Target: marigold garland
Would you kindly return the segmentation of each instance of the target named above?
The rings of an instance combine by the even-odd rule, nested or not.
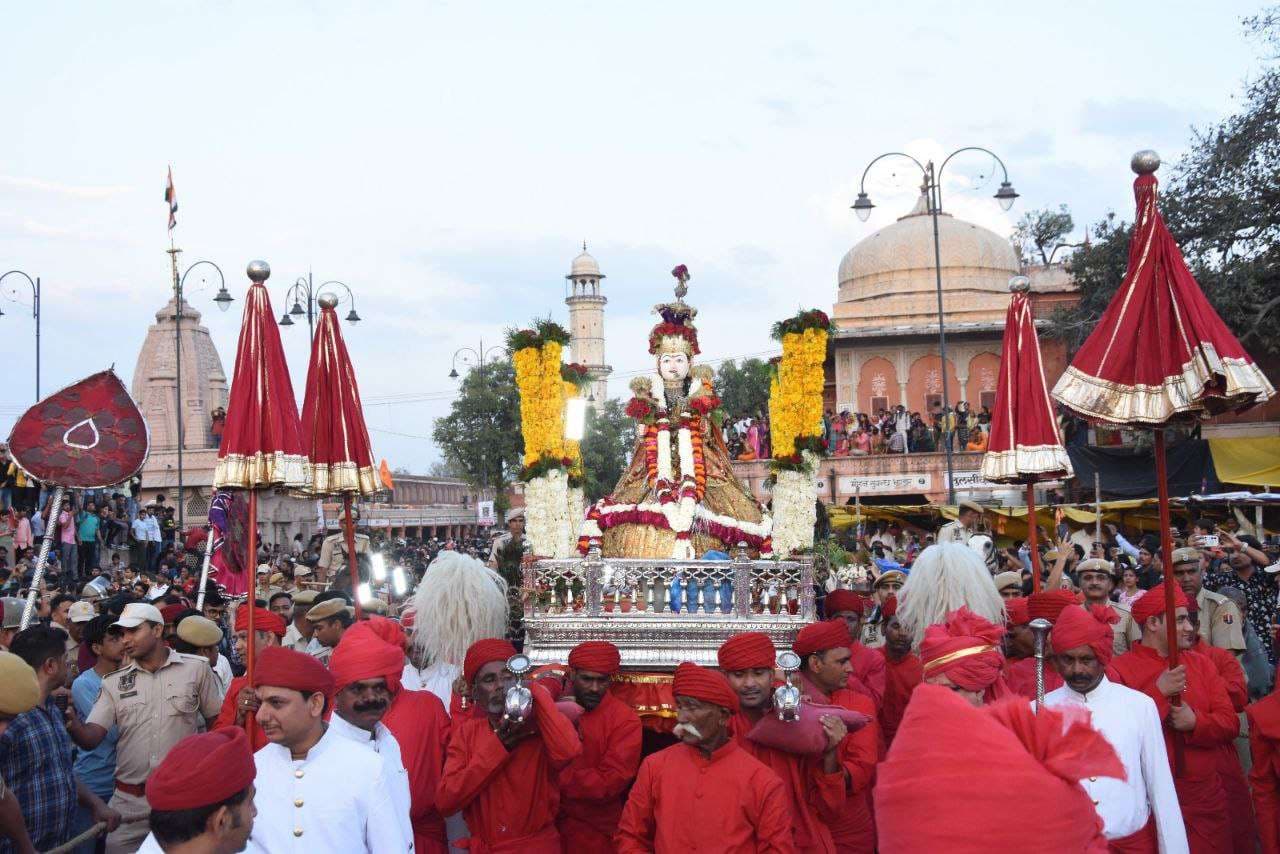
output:
[[[802,449],[811,447],[812,438],[822,436],[822,407],[825,376],[823,369],[829,334],[829,322],[825,314],[815,309],[776,324],[775,333],[782,339],[783,353],[771,383],[770,407],[772,448],[775,459],[787,460],[798,455]]]

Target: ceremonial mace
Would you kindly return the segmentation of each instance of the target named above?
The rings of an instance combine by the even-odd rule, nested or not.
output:
[[[1034,636],[1036,666],[1035,670],[1036,676],[1036,711],[1039,712],[1043,705],[1045,696],[1044,675],[1044,668],[1047,640],[1052,625],[1048,620],[1040,618],[1031,621],[1030,626]]]

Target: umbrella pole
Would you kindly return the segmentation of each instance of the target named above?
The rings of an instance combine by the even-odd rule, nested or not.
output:
[[[209,570],[210,566],[214,533],[214,529],[211,524],[208,527],[198,591],[196,609],[203,613],[204,603]]]
[[[1165,604],[1165,617],[1168,667],[1172,669],[1178,665],[1178,638],[1174,586],[1176,582],[1172,573],[1172,541],[1167,472],[1165,429],[1158,426],[1154,431],[1154,454],[1155,458],[1159,509],[1162,569]],[[1176,773],[1181,773],[1183,766],[1183,738],[1181,733],[1176,733],[1173,741],[1174,765]],[[1169,698],[1171,705],[1181,706],[1181,694],[1175,694]]]
[[[1039,593],[1041,589],[1041,561],[1038,551],[1038,527],[1036,513],[1036,508],[1033,482],[1029,482],[1026,486],[1026,498],[1028,525],[1028,546],[1032,563],[1033,579],[1033,592]]]
[[[247,564],[250,580],[249,594],[243,606],[248,608],[246,650],[245,661],[247,685],[251,688],[255,688],[256,629],[254,619],[257,595],[257,489],[250,489],[248,499]],[[255,736],[256,716],[249,716],[245,723],[245,729],[251,744]]]
[[[347,556],[351,579],[355,613],[355,618],[357,622],[363,619],[359,592],[361,581],[355,545],[355,532],[352,514],[352,498],[349,492],[343,496],[344,506],[344,531],[347,548]]]
[[[49,517],[38,554],[29,590],[20,620],[20,630],[25,630],[31,622],[35,612],[35,603],[39,593],[39,588],[45,572],[45,568],[58,528],[58,520],[61,510],[61,505],[66,491],[64,486],[56,485],[50,503]],[[35,511],[40,513],[40,507]],[[67,568],[63,567],[64,573]]]

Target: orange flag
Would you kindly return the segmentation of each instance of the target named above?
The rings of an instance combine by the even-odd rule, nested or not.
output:
[[[382,458],[379,468],[379,473],[380,479],[385,488],[389,490],[394,489],[394,485],[391,471],[386,460]]]

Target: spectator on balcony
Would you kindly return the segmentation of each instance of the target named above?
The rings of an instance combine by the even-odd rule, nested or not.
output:
[[[963,447],[967,445],[971,428],[969,420],[970,412],[968,402],[962,401],[957,404],[954,416],[954,428],[959,446]]]
[[[885,453],[885,444],[883,435],[878,426],[872,426],[871,431],[870,443],[871,443],[870,451],[872,455],[881,455]]]
[[[983,453],[987,452],[989,439],[986,431],[980,426],[975,426],[969,435],[969,439],[966,445],[966,450],[970,452]]]
[[[871,453],[871,438],[869,430],[859,427],[853,438],[851,453],[856,456],[865,456]]]
[[[894,429],[889,433],[886,445],[887,452],[891,454],[905,454],[908,449],[905,430]]]

